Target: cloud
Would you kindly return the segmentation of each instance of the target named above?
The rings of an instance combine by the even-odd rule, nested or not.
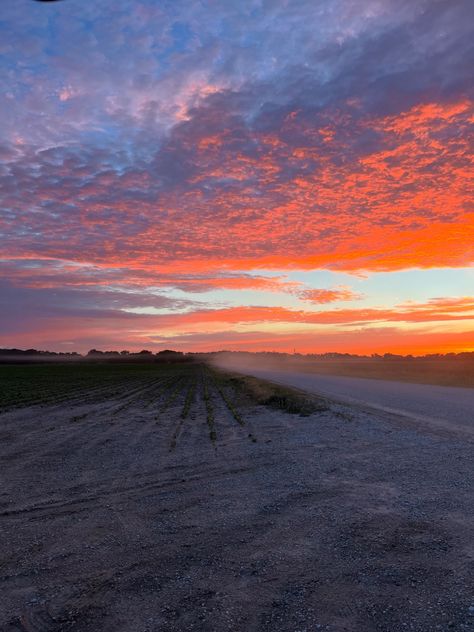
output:
[[[259,134],[243,128],[202,136],[198,116],[179,127],[148,166],[131,165],[101,150],[60,147],[22,153],[22,158],[4,166],[2,232],[9,235],[5,253],[12,258],[22,253],[37,258],[45,257],[135,267],[153,264],[171,273],[190,265],[214,270],[262,267],[323,267],[342,270],[387,270],[420,267],[469,265],[473,257],[473,237],[469,209],[469,159],[467,138],[472,110],[468,101],[445,104],[426,104],[395,116],[338,122],[333,113],[321,113],[319,125],[308,130],[305,145],[299,145],[298,136],[287,133],[286,127],[307,125],[296,116],[283,123],[278,134]],[[359,146],[363,134],[376,134],[369,151]],[[293,139],[291,146],[284,138],[287,134]],[[335,134],[328,143],[328,129]],[[343,128],[352,128],[348,138]]]
[[[30,294],[39,304],[36,314],[70,316],[81,313],[80,295],[92,318],[115,310],[112,291],[121,306],[184,310],[205,324],[209,315],[236,323],[238,317],[299,322],[415,321],[422,318],[462,318],[458,304],[451,311],[441,305],[325,311],[319,315],[310,310],[281,312],[244,304],[238,311],[202,310],[194,295],[212,290],[282,292],[316,305],[359,298],[347,288],[308,289],[285,279],[289,271],[319,269],[356,273],[470,265],[474,258],[471,159],[473,119],[471,1],[339,0],[280,2],[224,2],[216,6],[194,1],[164,5],[148,0],[89,3],[52,3],[50,7],[20,0],[2,9],[0,116],[4,133],[0,154],[0,234],[4,275],[10,280],[8,313],[13,322]],[[166,303],[163,294],[172,289],[190,293],[187,305]],[[124,332],[132,321],[122,313],[115,314]],[[56,290],[62,301],[47,302]]]
[[[343,286],[339,286],[339,287],[327,289],[310,289],[301,291],[299,295],[303,300],[318,304],[322,304],[340,301],[348,301],[361,300],[364,296],[351,290],[349,287]]]
[[[42,322],[70,322],[72,327],[78,317],[90,323],[116,322],[137,331],[186,332],[190,328],[206,333],[227,326],[250,324],[265,326],[273,323],[282,326],[292,325],[347,326],[382,323],[427,323],[469,321],[474,320],[474,298],[468,297],[437,299],[423,303],[402,304],[391,308],[365,308],[313,310],[299,310],[282,307],[256,306],[243,306],[210,308],[203,303],[169,297],[149,292],[108,290],[89,288],[72,289],[16,288],[4,283],[0,305],[2,314],[2,329],[5,335],[14,335]]]
[[[165,289],[176,289],[191,293],[202,293],[214,290],[258,290],[270,292],[286,292],[298,294],[302,284],[298,282],[288,281],[285,275],[273,276],[233,271],[208,273],[202,272],[179,272],[169,273],[154,265],[138,264],[128,268],[120,265],[113,267],[56,259],[40,259],[26,257],[0,260],[3,277],[9,279],[10,284],[20,287],[39,288],[85,288],[89,287],[111,289],[142,293],[159,288]]]

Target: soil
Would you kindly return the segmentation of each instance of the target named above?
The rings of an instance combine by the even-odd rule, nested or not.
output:
[[[304,417],[257,405],[243,397],[238,403],[242,424],[237,421],[216,388],[210,383],[206,400],[199,382],[185,419],[187,388],[178,382],[166,389],[152,383],[103,401],[99,389],[90,397],[77,397],[65,403],[17,409],[0,415],[2,482],[0,493],[0,631],[70,632],[241,631],[421,632],[474,630],[473,437],[458,427],[431,428],[406,417],[330,402],[328,408]]]

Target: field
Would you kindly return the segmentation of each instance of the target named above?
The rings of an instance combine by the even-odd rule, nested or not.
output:
[[[0,493],[0,632],[84,632],[289,631],[374,632],[472,630],[474,623],[474,586],[472,437],[458,431],[433,429],[393,415],[357,410],[256,379],[218,371],[202,364],[71,364],[0,366],[0,456],[3,472]]]

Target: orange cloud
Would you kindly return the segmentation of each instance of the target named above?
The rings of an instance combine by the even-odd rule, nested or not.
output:
[[[304,290],[299,293],[299,297],[307,301],[319,304],[329,303],[339,301],[348,301],[359,300],[363,298],[363,295],[355,293],[350,288],[343,286],[330,289],[314,289]]]
[[[157,317],[153,316],[146,317],[163,329],[169,328],[176,329],[191,325],[211,323],[226,323],[230,325],[245,323],[263,324],[268,323],[293,323],[331,325],[351,325],[363,323],[387,323],[394,322],[417,323],[430,323],[446,321],[453,321],[474,320],[474,298],[463,297],[457,303],[455,299],[448,299],[444,302],[438,299],[433,302],[422,304],[399,305],[391,309],[384,308],[341,309],[321,311],[314,311],[294,310],[283,307],[246,306],[217,309],[206,309]]]
[[[28,216],[30,232],[15,239],[15,220],[5,220],[4,231],[13,236],[5,245],[6,256],[48,257],[145,270],[153,268],[169,274],[192,271],[248,270],[263,267],[278,269],[322,268],[345,271],[467,266],[474,261],[474,214],[472,206],[471,151],[472,102],[465,100],[453,103],[426,103],[389,117],[365,117],[349,112],[326,111],[313,124],[297,112],[283,121],[278,131],[262,133],[224,127],[211,133],[193,125],[191,120],[164,150],[158,170],[126,170],[119,175],[112,169],[91,176],[85,165],[52,166],[52,179],[32,180],[34,202],[56,208],[73,207],[60,220],[46,212]],[[171,163],[170,183],[162,186],[160,176]],[[27,198],[11,198],[12,207],[21,209]],[[181,152],[191,156],[187,165],[180,168]],[[61,176],[66,182],[58,186]]]
[[[166,267],[146,266],[139,265],[124,269],[120,264],[110,266],[90,265],[52,259],[37,259],[33,257],[18,257],[12,260],[4,260],[2,267],[4,274],[18,286],[33,288],[76,287],[122,285],[129,290],[155,287],[164,288],[176,288],[190,292],[199,292],[222,289],[229,290],[256,290],[272,292],[286,292],[298,294],[303,284],[297,282],[289,281],[283,276],[266,276],[255,274],[230,272],[214,275],[205,273],[202,266],[197,266],[191,273],[186,265],[178,270],[172,266],[173,273],[166,271]]]

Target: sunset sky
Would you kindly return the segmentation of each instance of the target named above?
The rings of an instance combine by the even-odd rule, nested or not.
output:
[[[474,7],[472,0],[93,0],[68,0],[45,4],[26,0],[2,0],[0,19],[0,346],[85,352],[89,349],[270,350],[306,352],[411,353],[474,351],[474,220],[472,186]]]

